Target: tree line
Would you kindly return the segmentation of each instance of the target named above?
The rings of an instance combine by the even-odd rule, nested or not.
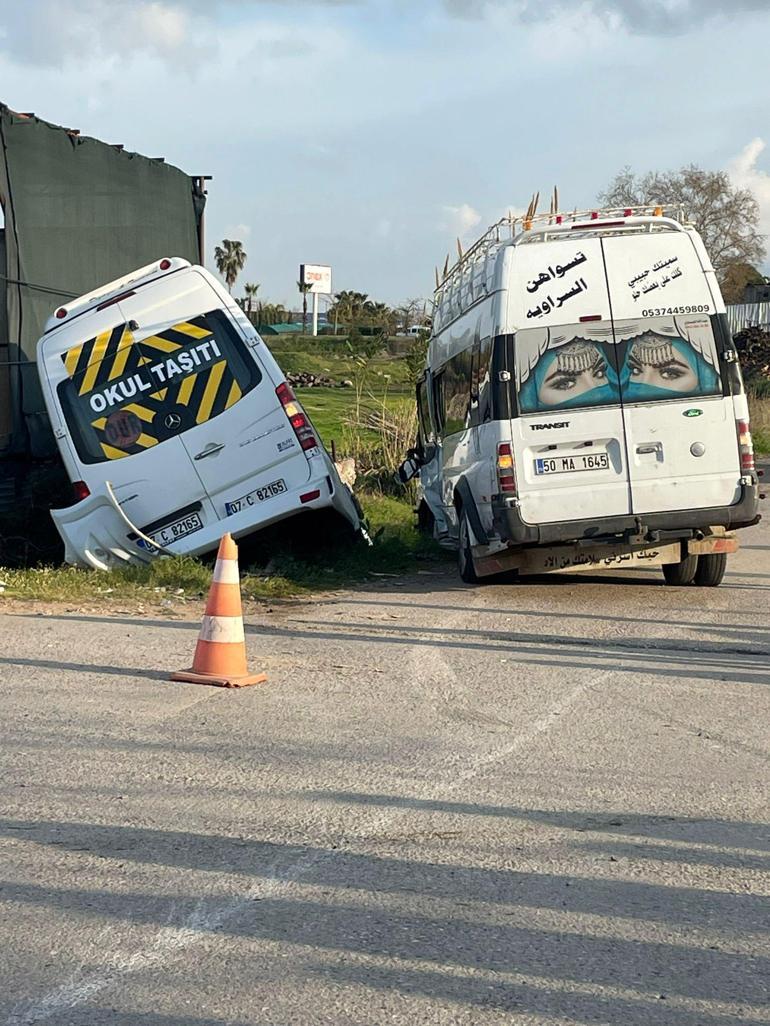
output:
[[[373,300],[367,293],[351,290],[344,290],[335,294],[333,302],[326,310],[326,319],[328,324],[345,333],[362,329],[378,329],[387,334],[396,334],[415,326],[430,326],[427,303],[422,298],[411,298],[396,306]],[[243,297],[236,300],[256,323],[268,326],[291,321],[292,312],[282,304],[256,300],[260,284],[248,282],[243,285]],[[225,239],[215,249],[215,260],[218,271],[231,293],[247,261],[247,255],[241,241]],[[308,315],[307,297],[312,285],[297,281],[297,287],[302,299],[302,317],[303,331],[307,328]]]

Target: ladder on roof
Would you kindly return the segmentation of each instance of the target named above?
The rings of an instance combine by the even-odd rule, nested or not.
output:
[[[602,221],[625,217],[669,217],[680,222],[686,221],[683,208],[673,205],[659,204],[606,208],[576,209],[567,214],[558,213],[554,201],[548,213],[536,214],[537,197],[533,197],[527,212],[522,215],[514,215],[510,212],[488,228],[466,251],[457,238],[458,258],[450,267],[448,255],[442,273],[436,268],[436,293],[440,292],[444,285],[476,260],[487,255],[488,251],[508,239],[515,239],[536,228],[558,227],[580,221],[597,221],[596,227],[600,229]],[[556,189],[553,200],[557,200]]]

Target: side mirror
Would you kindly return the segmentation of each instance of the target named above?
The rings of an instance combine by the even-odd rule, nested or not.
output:
[[[405,485],[412,480],[419,474],[420,468],[419,461],[414,457],[410,457],[401,464],[397,472],[397,476],[400,483]]]

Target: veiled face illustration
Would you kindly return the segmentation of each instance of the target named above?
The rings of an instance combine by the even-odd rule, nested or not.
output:
[[[698,375],[695,367],[688,357],[688,350],[682,345],[676,346],[676,340],[649,331],[635,339],[631,345],[627,357],[627,364],[631,382],[665,390],[686,393],[695,389],[698,384]],[[690,358],[698,357],[689,349]]]
[[[607,361],[599,347],[593,342],[583,339],[577,339],[550,353],[550,363],[544,374],[539,375],[538,398],[541,404],[547,406],[555,406],[577,398],[595,388],[605,384],[607,377]]]

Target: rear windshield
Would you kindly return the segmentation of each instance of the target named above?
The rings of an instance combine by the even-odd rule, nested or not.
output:
[[[533,328],[518,332],[515,338],[516,379],[519,411],[524,414],[560,409],[655,403],[721,394],[722,388],[712,322],[707,315],[693,314],[611,322],[588,322],[541,329]]]
[[[95,463],[140,453],[198,424],[205,423],[234,405],[260,382],[261,373],[224,311],[218,309],[176,324],[160,333],[135,341],[129,324],[122,324],[69,350],[62,357],[70,376],[58,386],[58,396],[80,458],[85,463]]]

